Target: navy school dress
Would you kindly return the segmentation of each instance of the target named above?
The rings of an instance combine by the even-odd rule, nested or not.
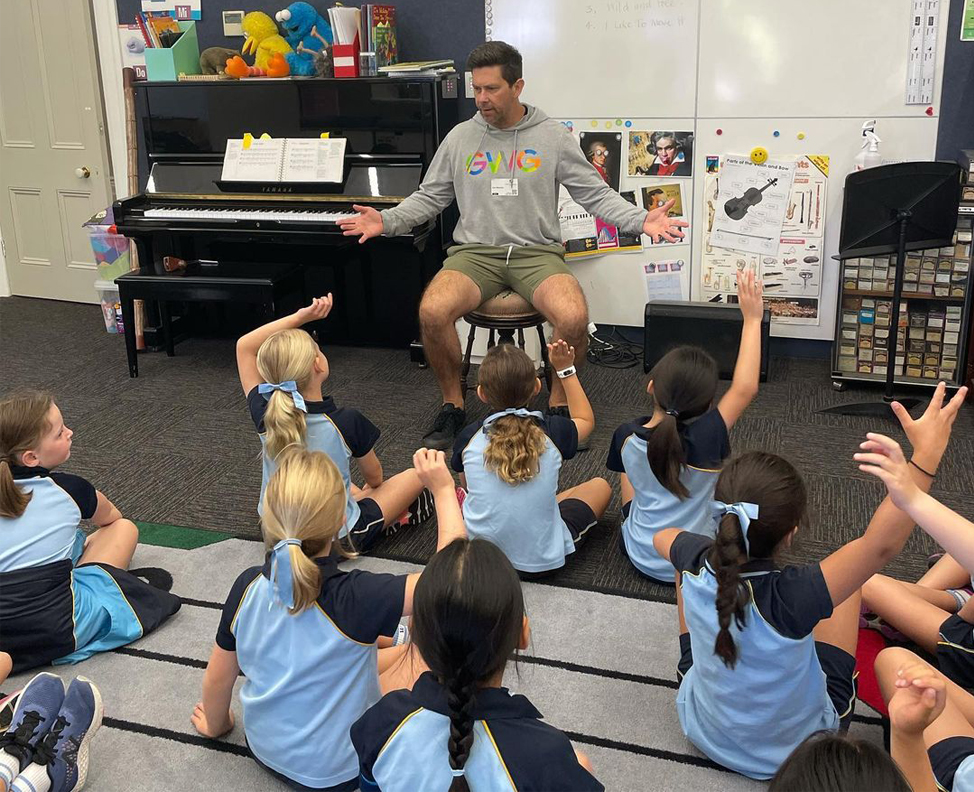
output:
[[[240,693],[246,739],[255,759],[270,769],[309,788],[325,789],[342,785],[358,777],[358,762],[349,737],[349,727],[380,698],[375,640],[382,635],[393,636],[403,612],[406,576],[340,570],[335,557],[316,558],[322,580],[320,593],[314,606],[292,616],[274,597],[269,560],[261,567],[250,568],[238,577],[225,604],[216,639],[218,647],[237,654],[237,662],[246,679]]]
[[[669,557],[682,576],[681,589],[684,615],[690,636],[681,636],[681,682],[677,698],[678,715],[685,734],[708,757],[728,768],[755,779],[770,779],[793,750],[811,733],[848,726],[855,700],[855,658],[837,647],[814,640],[813,627],[832,614],[833,604],[819,564],[777,566],[770,560],[751,560],[742,566],[740,576],[748,594],[743,630],[732,620],[730,630],[739,653],[735,668],[727,668],[713,650],[719,629],[716,602],[717,580],[707,558],[714,540],[684,531],[673,541]]]
[[[132,642],[154,630],[181,608],[179,597],[151,586],[126,571],[104,564],[91,563],[77,566],[84,549],[85,537],[79,526],[81,519],[91,519],[97,507],[97,492],[89,482],[78,476],[37,467],[11,467],[17,485],[32,496],[22,516],[15,518],[0,517],[0,649],[12,655],[15,673],[45,664],[73,663]]]
[[[363,457],[372,450],[380,435],[380,430],[356,409],[338,407],[330,396],[320,401],[306,401],[306,449],[326,453],[340,470],[347,492],[346,521],[339,534],[340,539],[351,534],[356,551],[366,551],[380,535],[383,522],[381,510],[373,499],[366,497],[357,502],[351,493],[350,459]],[[247,396],[249,411],[260,436],[262,446],[267,445],[263,420],[268,400],[255,386]],[[257,512],[262,512],[263,497],[267,484],[277,467],[276,462],[264,452],[261,489]]]
[[[486,688],[479,690],[474,703],[474,740],[463,772],[472,792],[604,792],[604,786],[579,764],[570,741],[564,733],[542,721],[542,714],[523,695],[513,695],[505,688]],[[419,790],[448,790],[452,780],[448,748],[450,725],[446,691],[429,671],[417,680],[412,690],[401,690],[386,695],[352,726],[351,735],[360,763],[360,789],[364,792],[415,792]]]
[[[456,437],[451,465],[454,471],[465,474],[468,493],[463,504],[463,516],[469,538],[485,539],[500,547],[517,570],[530,573],[544,572],[564,567],[566,556],[574,552],[577,542],[596,521],[593,512],[582,502],[574,498],[559,504],[557,500],[559,473],[563,460],[571,459],[577,453],[578,435],[574,422],[561,416],[544,416],[539,412],[511,409],[492,414],[482,421],[465,427]],[[489,441],[489,426],[498,418],[513,414],[536,421],[548,437],[540,458],[538,473],[528,481],[513,485],[504,481],[493,471],[486,468],[483,457]]]
[[[655,533],[665,528],[674,527],[713,537],[715,526],[710,507],[721,463],[730,453],[728,431],[718,409],[712,409],[697,419],[677,424],[687,464],[680,474],[680,480],[691,495],[682,500],[663,486],[652,471],[647,456],[647,442],[653,430],[645,427],[650,417],[644,416],[620,426],[614,433],[606,463],[607,469],[627,475],[634,490],[633,500],[623,507],[622,539],[625,552],[639,571],[655,580],[670,583],[674,582],[674,567],[656,552],[653,543]]]

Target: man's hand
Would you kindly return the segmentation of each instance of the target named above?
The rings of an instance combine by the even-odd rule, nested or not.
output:
[[[686,221],[668,217],[668,211],[675,203],[675,199],[671,199],[655,209],[648,212],[643,227],[643,233],[647,235],[656,243],[662,239],[672,243],[684,239],[684,233],[679,229],[690,226]]]
[[[323,319],[328,316],[333,306],[333,295],[330,293],[325,296],[314,298],[311,304],[300,309],[293,315],[299,327],[310,322]]]
[[[339,219],[338,224],[342,229],[345,236],[360,236],[359,243],[363,243],[369,239],[383,234],[383,223],[380,213],[373,208],[359,205],[353,205],[352,209],[359,213],[355,216]]]
[[[764,308],[763,299],[763,283],[756,279],[754,270],[748,269],[737,274],[737,286],[739,306],[745,322],[749,320],[760,322],[763,317]]]

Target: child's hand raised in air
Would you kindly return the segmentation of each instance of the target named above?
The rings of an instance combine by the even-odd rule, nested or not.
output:
[[[311,305],[301,308],[295,313],[295,317],[301,325],[314,321],[326,318],[329,314],[333,306],[333,295],[330,293],[325,296],[314,298]]]
[[[446,464],[444,451],[422,448],[415,452],[413,459],[413,465],[423,485],[432,492],[442,489],[454,490],[455,486],[453,476]]]
[[[218,738],[231,731],[234,727],[235,723],[232,711],[227,710],[226,719],[219,723],[215,723],[210,720],[204,710],[203,703],[199,702],[196,706],[191,717],[191,723],[200,734],[206,737],[213,738]]]
[[[887,487],[891,500],[900,510],[907,511],[909,505],[921,492],[912,478],[908,464],[899,445],[892,439],[881,434],[867,433],[867,440],[860,444],[862,451],[854,455],[854,459],[860,462],[859,469],[880,478]]]
[[[946,700],[946,683],[929,665],[918,660],[903,665],[897,672],[898,677],[895,682],[896,689],[888,704],[890,720],[893,729],[902,733],[918,736],[943,712]]]
[[[933,460],[931,467],[924,468],[933,474],[945,450],[950,437],[952,426],[967,394],[967,387],[962,387],[948,403],[944,405],[946,386],[940,381],[922,416],[915,421],[899,402],[892,402],[891,407],[914,449],[914,455],[923,454],[925,463],[931,464],[929,457]]]
[[[749,268],[737,273],[737,291],[740,310],[745,320],[762,321],[764,308],[763,297],[763,283],[756,279],[754,270]]]
[[[575,358],[575,352],[574,347],[568,345],[562,338],[552,343],[547,344],[549,360],[555,371],[560,371],[570,367],[574,364]]]

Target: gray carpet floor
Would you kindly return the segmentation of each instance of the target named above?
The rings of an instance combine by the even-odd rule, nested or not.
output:
[[[194,338],[178,345],[174,359],[159,353],[140,355],[140,378],[128,378],[122,337],[106,334],[97,307],[19,298],[0,299],[0,392],[33,386],[52,390],[75,437],[72,459],[65,468],[89,478],[132,519],[225,531],[246,539],[260,536],[255,511],[260,482],[259,445],[237,380],[232,338]],[[827,360],[772,358],[767,384],[731,433],[733,450],[763,449],[783,455],[801,470],[810,496],[810,521],[794,549],[795,560],[816,560],[863,531],[883,493],[880,483],[859,472],[851,456],[867,430],[881,429],[903,439],[898,427],[880,422],[818,414],[821,407],[878,396],[875,391],[832,391]],[[360,408],[383,432],[376,449],[389,475],[405,468],[440,403],[432,372],[409,363],[405,352],[385,349],[327,348],[333,374],[325,389],[340,403]],[[563,466],[562,486],[570,486],[593,476],[606,476],[617,489],[617,477],[603,466],[612,432],[621,423],[649,410],[642,367],[616,371],[589,365],[582,378],[599,423],[588,450]],[[619,502],[617,494],[588,542],[552,580],[551,584],[648,599],[672,600],[672,590],[650,584],[635,573],[618,548]],[[935,486],[935,494],[960,512],[974,515],[974,409],[964,407]],[[375,553],[383,558],[423,563],[435,547],[435,527],[427,526],[383,539]],[[918,530],[889,572],[913,579],[921,574],[933,543]],[[466,403],[471,420],[487,411],[471,392]]]

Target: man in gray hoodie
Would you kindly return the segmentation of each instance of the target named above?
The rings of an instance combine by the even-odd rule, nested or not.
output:
[[[456,320],[508,287],[530,302],[554,327],[554,339],[562,338],[575,348],[576,366],[584,360],[587,343],[588,312],[581,288],[565,263],[558,218],[558,191],[561,184],[585,210],[630,234],[644,233],[656,240],[678,241],[687,222],[667,217],[671,201],[649,212],[628,202],[610,188],[586,158],[568,128],[518,99],[524,86],[521,53],[504,42],[488,42],[473,49],[466,66],[472,73],[478,114],[452,129],[436,152],[420,188],[396,207],[379,212],[369,207],[355,206],[358,215],[340,222],[345,234],[359,236],[361,242],[378,235],[397,236],[436,215],[456,200],[461,214],[443,268],[431,281],[418,308],[424,349],[442,392],[444,405],[423,441],[427,447],[447,449],[466,421],[460,384],[461,347],[455,328]],[[559,376],[552,384],[548,411],[568,417],[567,400]]]

